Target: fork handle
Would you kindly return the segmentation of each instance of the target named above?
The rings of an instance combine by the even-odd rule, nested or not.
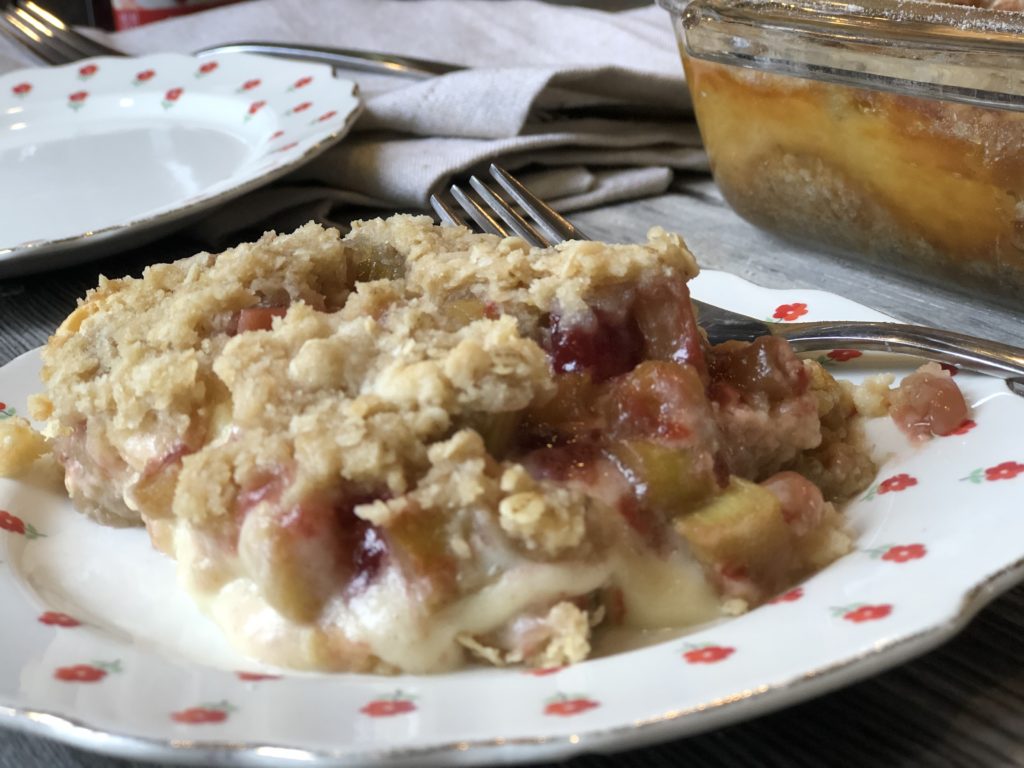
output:
[[[964,334],[922,326],[874,322],[836,321],[832,322],[781,323],[772,325],[772,333],[786,339],[798,351],[803,351],[846,346],[861,350],[918,355],[924,353],[930,358],[957,365],[966,369],[1011,380],[1020,379],[1024,382],[1024,349]],[[1020,383],[1011,381],[1010,388],[1018,392],[1014,385]]]
[[[248,53],[304,60],[327,64],[336,68],[402,76],[419,79],[424,79],[461,70],[462,66],[441,62],[362,50],[335,48],[289,43],[279,43],[256,41],[242,41],[205,48],[194,53],[199,56],[229,53]]]

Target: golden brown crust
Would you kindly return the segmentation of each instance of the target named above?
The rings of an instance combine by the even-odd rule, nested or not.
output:
[[[716,180],[732,206],[751,222],[796,239],[840,249],[917,275],[987,290],[1015,300],[1024,288],[1024,194],[1022,157],[1016,149],[1024,139],[1024,119],[1019,112],[846,86],[686,59],[687,78]],[[759,130],[749,130],[753,118]]]

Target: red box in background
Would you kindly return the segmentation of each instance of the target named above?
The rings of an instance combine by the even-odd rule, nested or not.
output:
[[[187,14],[238,1],[239,0],[109,0],[114,27],[119,30],[127,29],[171,17]]]

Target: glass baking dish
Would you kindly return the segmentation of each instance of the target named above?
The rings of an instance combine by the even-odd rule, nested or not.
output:
[[[1024,306],[1024,13],[908,0],[777,2],[773,0],[658,0],[671,14],[697,118],[716,181],[734,210],[755,224],[787,237],[868,258],[888,267]]]

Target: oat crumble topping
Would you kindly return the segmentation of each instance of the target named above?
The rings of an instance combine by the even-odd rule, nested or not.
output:
[[[681,238],[654,227],[643,245],[573,242],[538,250],[521,241],[434,226],[427,217],[397,216],[356,223],[346,238],[314,224],[227,250],[148,268],[141,279],[102,280],[60,327],[43,352],[46,393],[31,404],[63,465],[68,491],[77,508],[107,524],[145,524],[155,545],[177,559],[181,580],[242,651],[283,666],[370,671],[438,671],[463,664],[467,654],[497,664],[562,665],[587,658],[591,635],[608,623],[641,627],[692,624],[754,605],[846,552],[852,544],[831,501],[857,493],[873,476],[851,396],[817,364],[800,361],[778,340],[708,347],[694,319],[686,283],[698,270]]]

